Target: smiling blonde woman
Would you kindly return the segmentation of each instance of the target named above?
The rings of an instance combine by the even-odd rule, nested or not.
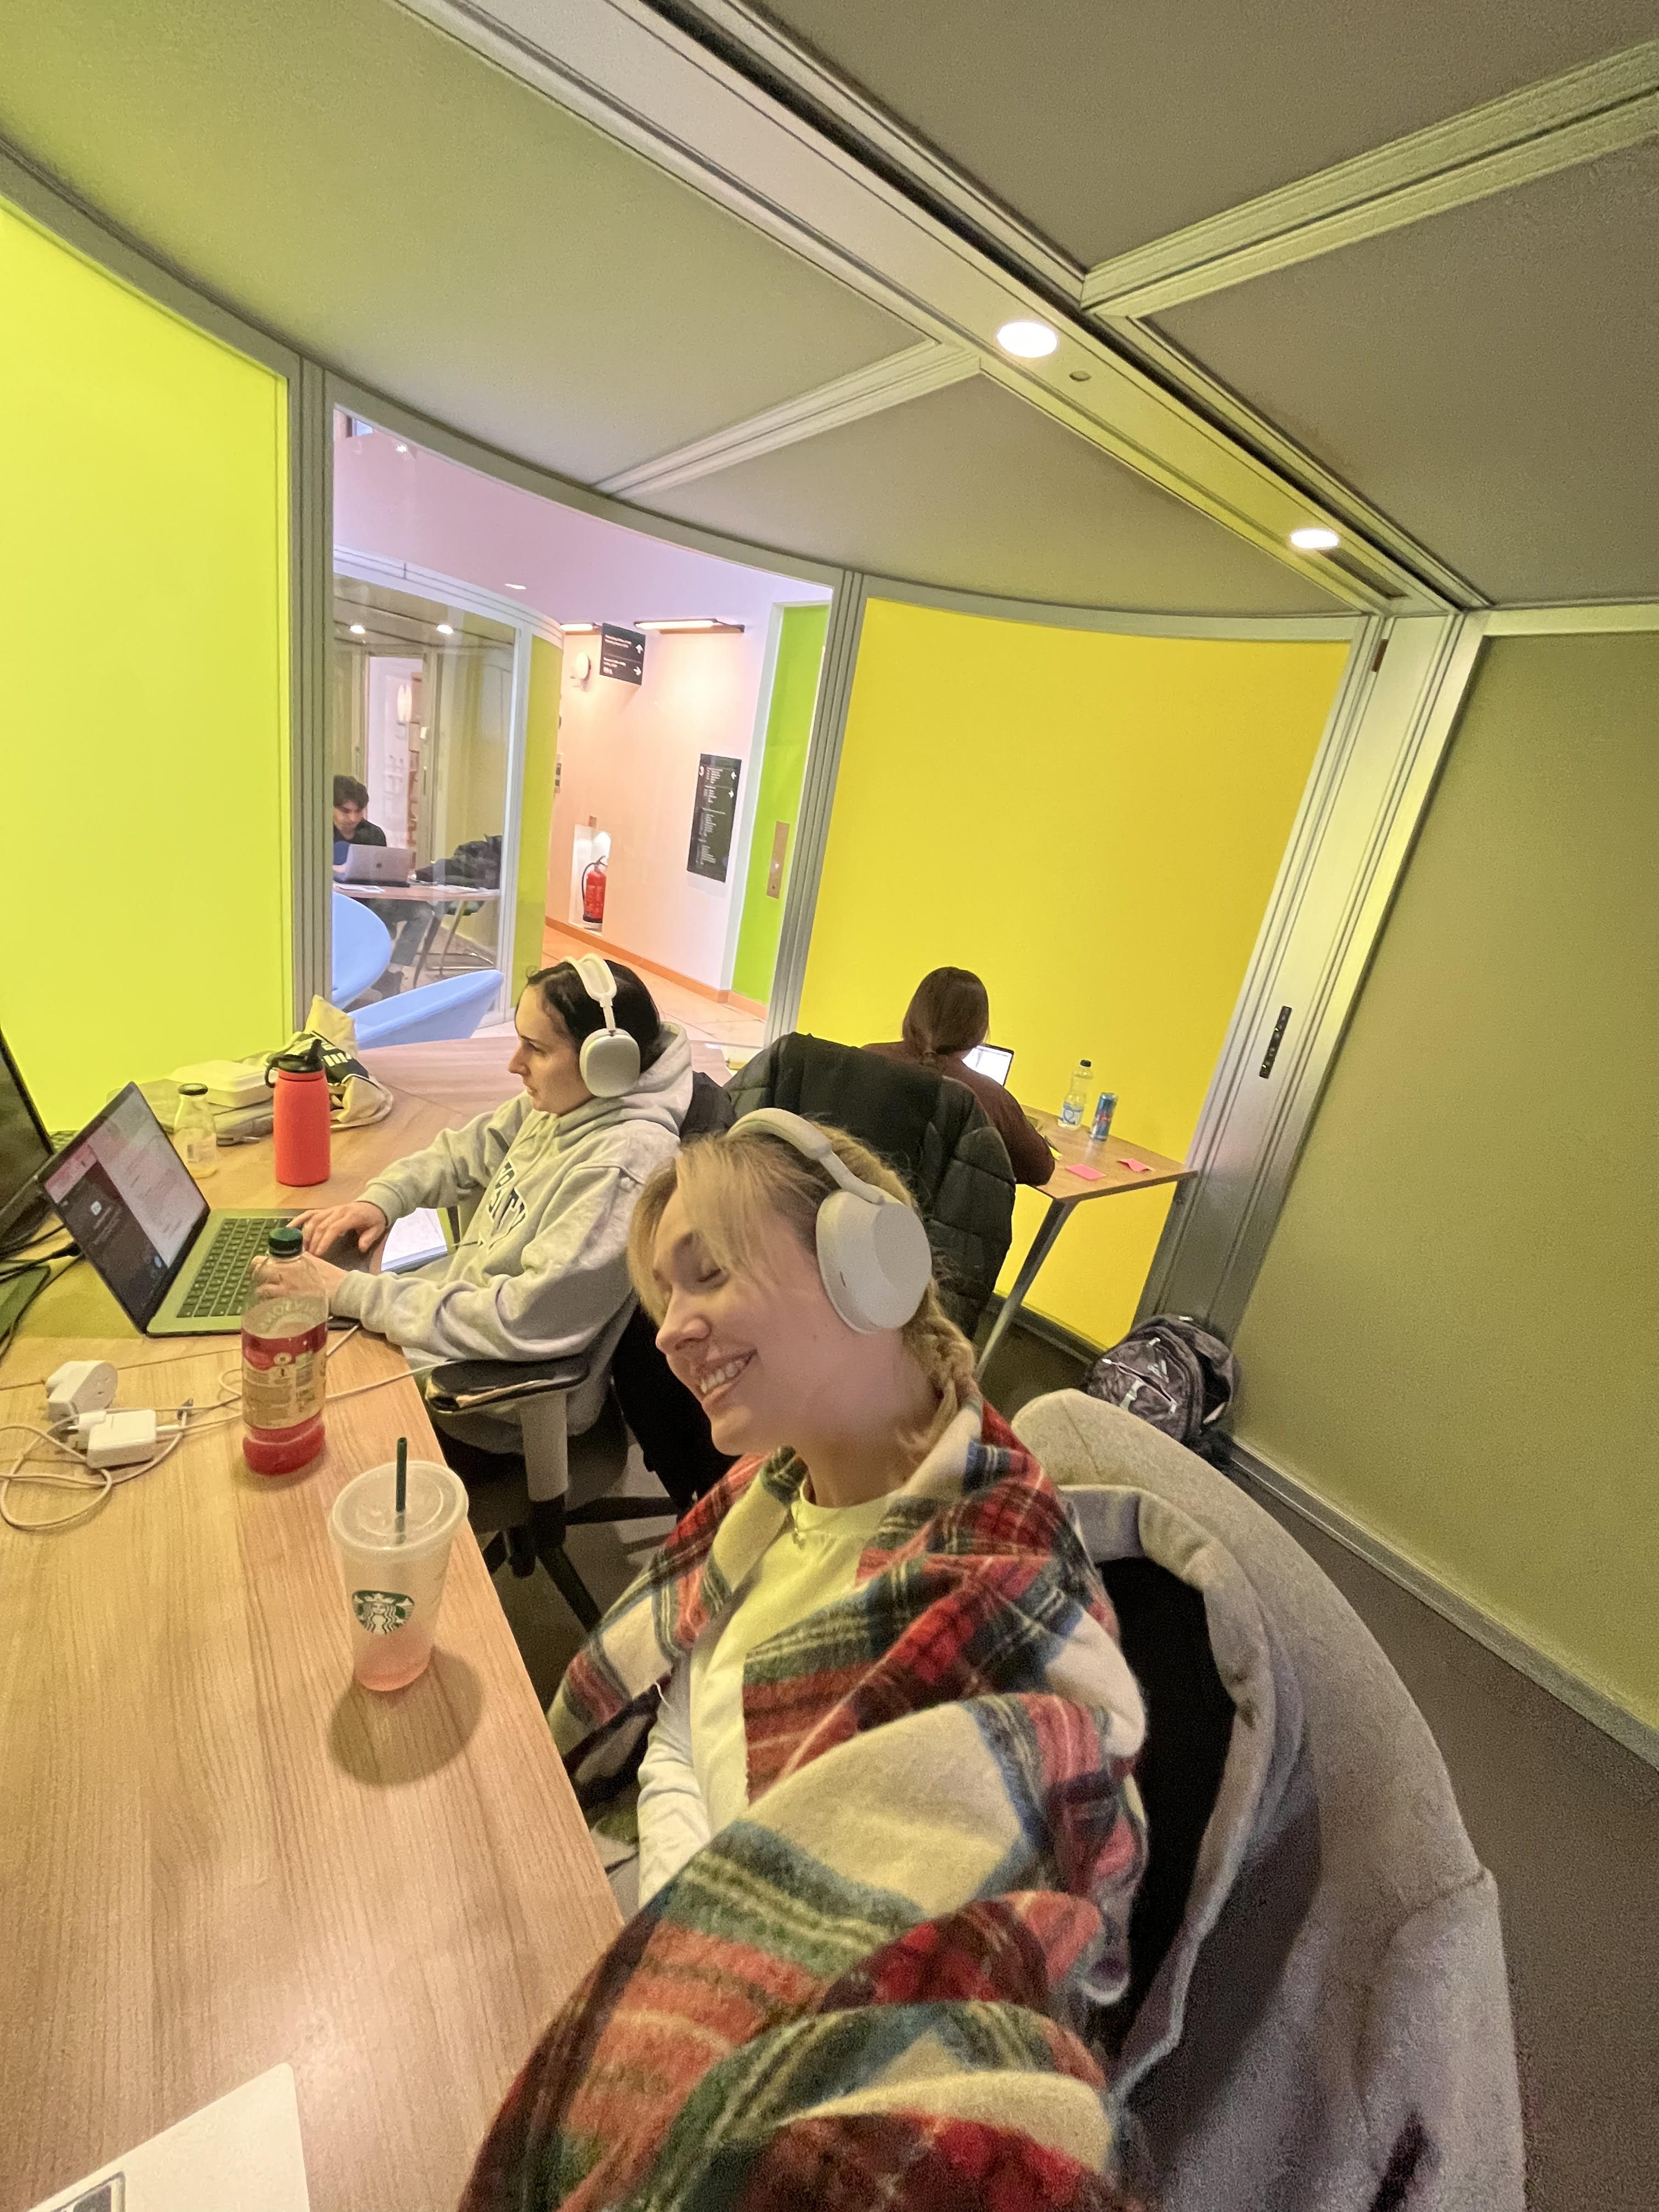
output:
[[[647,1185],[631,1224],[630,1269],[671,1367],[702,1400],[718,1445],[744,1455],[694,1509],[570,1665],[549,1718],[583,1805],[615,1809],[637,1779],[643,1904],[533,2053],[481,2151],[462,2212],[648,2201],[671,2210],[738,2202],[757,2212],[805,2202],[1121,2206],[1109,2061],[1088,2043],[1088,2024],[1127,1984],[1128,1914],[1146,1854],[1133,1767],[1145,1721],[1104,1591],[1055,1489],[976,1390],[969,1346],[939,1310],[921,1229],[899,1182],[850,1138],[767,1110],[686,1147]]]

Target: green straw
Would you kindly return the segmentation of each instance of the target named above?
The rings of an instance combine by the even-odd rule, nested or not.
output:
[[[395,1505],[397,1537],[400,1542],[404,1538],[406,1501],[408,1443],[406,1437],[399,1437],[397,1446]]]

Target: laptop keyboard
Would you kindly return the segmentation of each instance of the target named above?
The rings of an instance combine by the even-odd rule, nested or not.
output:
[[[180,1319],[221,1318],[240,1316],[253,1295],[251,1264],[265,1252],[269,1231],[285,1224],[290,1216],[280,1214],[268,1217],[245,1217],[222,1220],[214,1233],[204,1259],[176,1314]]]

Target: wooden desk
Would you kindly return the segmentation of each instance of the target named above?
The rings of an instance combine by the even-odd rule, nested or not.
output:
[[[295,2065],[313,2212],[408,2212],[453,2204],[486,2124],[536,2038],[620,1922],[476,1542],[464,1534],[453,1555],[432,1667],[408,1690],[381,1697],[352,1685],[348,1624],[325,1521],[342,1483],[408,1436],[416,1455],[437,1455],[423,1407],[398,1352],[360,1335],[335,1355],[332,1389],[392,1376],[388,1387],[331,1404],[328,1451],[311,1471],[274,1481],[246,1472],[234,1419],[201,1427],[156,1471],[121,1487],[89,1522],[55,1537],[0,1530],[0,2212],[17,2212],[276,2062]],[[110,1357],[124,1370],[118,1405],[213,1400],[235,1339],[139,1340],[111,1305],[109,1340],[20,1334],[0,1368],[0,1420],[40,1420],[44,1376],[66,1357]],[[336,1135],[335,1176],[320,1194],[345,1195],[377,1166],[467,1113],[407,1093],[386,1123]],[[223,1155],[215,1202],[271,1203],[269,1142]],[[76,1502],[61,1492],[15,1492],[16,1510],[40,1516]],[[371,1055],[377,1064],[452,1048],[403,1048]]]
[[[1099,1145],[1090,1141],[1085,1129],[1065,1129],[1052,1115],[1033,1110],[1028,1115],[1057,1155],[1056,1172],[1040,1190],[1048,1201],[1047,1211],[980,1354],[978,1363],[981,1374],[1012,1325],[1037,1274],[1072,1212],[1082,1203],[1131,1190],[1151,1188],[1184,1180],[1192,1171],[1182,1164],[1114,1134]],[[1069,1171],[1076,1164],[1098,1170],[1097,1176],[1078,1176]],[[1141,1164],[1149,1172],[1139,1172],[1126,1164],[1129,1160]]]

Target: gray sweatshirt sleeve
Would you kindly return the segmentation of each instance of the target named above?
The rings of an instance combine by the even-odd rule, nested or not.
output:
[[[380,1208],[390,1224],[423,1206],[447,1207],[483,1194],[517,1135],[529,1109],[527,1099],[522,1095],[457,1128],[442,1131],[430,1147],[397,1162],[364,1187],[360,1197]]]
[[[573,1171],[561,1186],[560,1202],[525,1249],[521,1270],[477,1283],[348,1273],[335,1287],[331,1305],[399,1346],[411,1346],[439,1359],[485,1358],[524,1361],[556,1358],[585,1347],[632,1295],[625,1261],[629,1223],[638,1185],[619,1165],[597,1164]]]

